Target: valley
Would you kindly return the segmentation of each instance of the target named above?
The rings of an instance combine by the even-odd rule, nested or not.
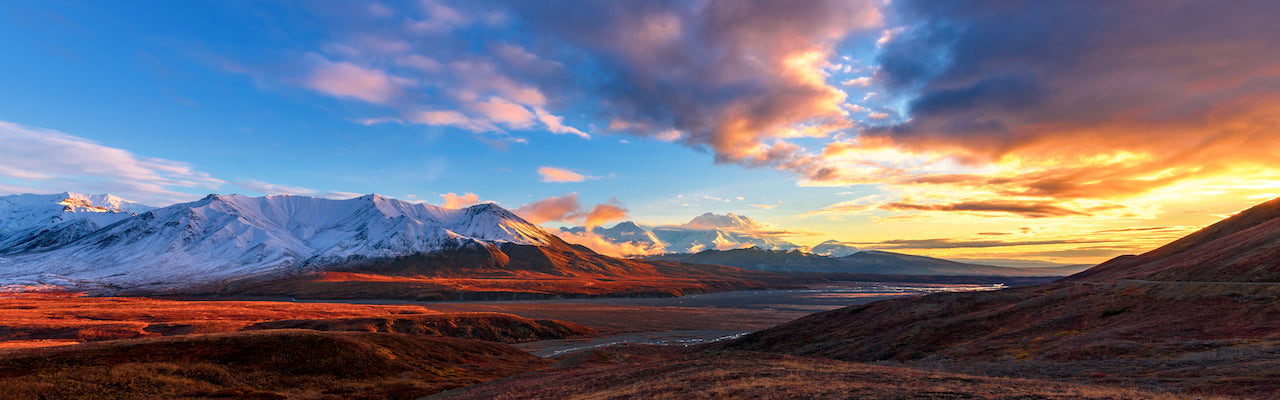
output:
[[[867,397],[1090,398],[1268,397],[1276,392],[1274,373],[1280,369],[1280,284],[1273,280],[1280,239],[1280,199],[1264,203],[1140,256],[1123,256],[1064,278],[1036,274],[1063,269],[998,267],[886,252],[862,251],[839,257],[754,248],[632,259],[611,257],[562,240],[494,205],[447,211],[373,196],[341,201],[286,197],[209,196],[201,201],[120,217],[107,226],[49,236],[50,230],[26,230],[0,263],[12,283],[0,298],[0,372],[5,398],[82,397],[98,392],[128,397],[334,399],[626,397],[818,397],[854,394]],[[179,263],[176,269],[125,268],[130,260],[150,254]],[[55,225],[85,226],[79,208],[53,208]],[[115,263],[114,269],[84,269],[85,260]],[[332,260],[337,251],[345,261],[295,263],[298,257]],[[31,249],[20,243],[45,243],[48,237],[67,242]],[[156,225],[156,215],[174,215],[178,219]],[[219,254],[191,264],[193,253]],[[293,346],[324,348],[323,352],[296,352]],[[160,243],[186,250],[154,251]],[[473,237],[461,237],[452,230],[466,228]]]

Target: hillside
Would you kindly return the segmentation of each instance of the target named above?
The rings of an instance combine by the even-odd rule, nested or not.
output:
[[[1071,281],[1108,281],[1120,279],[1137,279],[1159,281],[1252,282],[1280,282],[1280,199],[1274,199],[1241,212],[1171,243],[1139,256],[1120,256],[1067,279]]]
[[[1144,255],[1123,257],[1054,283],[989,292],[935,294],[916,298],[895,299],[819,313],[727,343],[724,348],[763,351],[855,361],[892,360],[929,363],[991,374],[1009,374],[1009,361],[1022,363],[1015,375],[1096,382],[1128,382],[1152,378],[1197,393],[1257,396],[1279,390],[1271,374],[1280,369],[1280,285],[1270,283],[1275,260],[1253,262],[1256,256],[1274,251],[1277,226],[1276,200],[1256,207]],[[1251,247],[1237,246],[1232,241],[1241,241]]]
[[[858,252],[842,257],[831,257],[794,250],[770,250],[753,247],[744,249],[722,250],[710,250],[689,254],[668,254],[645,257],[651,260],[665,260],[692,263],[725,265],[762,271],[811,272],[858,274],[903,275],[988,276],[1028,276],[1065,275],[1076,270],[997,267],[989,265],[971,264],[935,258],[872,250]]]
[[[712,398],[735,399],[946,399],[1160,399],[1166,396],[1141,391],[1036,380],[999,378],[925,371],[891,366],[881,366],[749,352],[714,352],[683,355],[645,353],[646,347],[633,349],[613,348],[569,357],[550,368],[484,384],[457,389],[431,396],[426,399],[695,399]]]

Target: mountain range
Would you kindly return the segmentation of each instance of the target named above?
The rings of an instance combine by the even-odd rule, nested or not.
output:
[[[1089,266],[1047,267],[1043,268],[1016,268],[958,262],[935,258],[872,250],[855,252],[841,257],[819,255],[798,250],[771,250],[752,247],[743,249],[723,250],[710,250],[689,254],[667,254],[644,257],[651,260],[677,261],[686,263],[717,264],[762,271],[902,275],[998,276],[1064,276],[1084,270]]]
[[[666,278],[694,275],[709,282],[734,282],[719,289],[760,285],[738,279],[742,271],[727,267],[684,267],[678,264],[614,259],[566,242],[493,203],[454,209],[407,202],[374,195],[342,200],[285,195],[254,197],[235,195],[210,195],[197,201],[153,209],[108,195],[94,196],[65,193],[53,195],[21,195],[0,197],[4,217],[0,239],[0,287],[14,289],[58,287],[98,294],[127,293],[232,293],[272,282],[271,292],[257,291],[256,295],[290,294],[302,282],[376,278],[351,273],[340,279],[324,274],[335,272],[371,272],[378,276],[413,276],[424,279],[442,276],[508,276],[521,270],[523,284],[550,277],[641,277],[657,286]],[[707,290],[706,283],[690,278],[686,289]],[[617,284],[604,290],[634,290],[631,286]],[[561,281],[560,286],[575,286],[582,282]]]
[[[724,215],[705,213],[684,224],[644,227],[632,221],[621,222],[610,228],[599,226],[590,228],[589,232],[615,244],[629,244],[636,248],[646,250],[646,254],[628,254],[629,256],[665,253],[694,253],[704,250],[721,250],[748,247],[752,246],[776,250],[788,250],[801,248],[796,244],[771,236],[768,227],[747,217],[731,213]],[[561,227],[562,232],[578,234],[588,232],[587,227]]]

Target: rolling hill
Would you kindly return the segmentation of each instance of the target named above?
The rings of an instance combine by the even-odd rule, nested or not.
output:
[[[1272,256],[1280,246],[1280,200],[1273,200],[1242,212],[1163,247],[1138,256],[1122,256],[1080,273],[1052,283],[990,292],[948,293],[883,301],[819,313],[724,344],[727,349],[762,351],[864,362],[890,360],[999,375],[1117,383],[1153,380],[1194,393],[1271,397],[1280,387],[1274,377],[1280,372],[1280,287],[1273,275],[1280,267],[1280,258]]]

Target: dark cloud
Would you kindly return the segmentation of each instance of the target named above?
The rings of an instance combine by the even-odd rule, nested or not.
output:
[[[1274,151],[1276,144],[1259,142],[1260,135],[1274,127],[1275,117],[1251,126],[1224,126],[1219,124],[1273,110],[1280,95],[1280,52],[1275,51],[1275,38],[1280,36],[1280,24],[1272,23],[1280,13],[1280,3],[1269,1],[1202,2],[1152,0],[1148,1],[952,2],[920,1],[894,2],[893,16],[909,26],[892,38],[881,53],[878,80],[893,88],[916,93],[909,103],[910,122],[874,130],[869,134],[890,137],[901,144],[920,148],[959,147],[976,159],[995,160],[1008,154],[1063,145],[1055,154],[1088,154],[1118,150],[1157,151],[1161,159],[1129,171],[1130,175],[1161,170],[1172,164],[1203,164],[1220,155],[1222,145],[1232,148],[1247,140]],[[1048,181],[1045,187],[1028,189],[1051,197],[1062,190]],[[1083,182],[1063,174],[1061,186]],[[1244,151],[1258,157],[1263,152]]]
[[[944,249],[967,248],[985,248],[1048,245],[1075,244],[1108,243],[1113,241],[1107,240],[1073,239],[1051,240],[1019,241],[977,240],[947,239],[905,239],[901,240],[890,240],[875,242],[850,242],[846,244],[862,247],[881,249]]]
[[[965,202],[938,204],[922,204],[899,202],[885,204],[879,207],[886,210],[935,211],[956,211],[986,213],[1004,213],[1033,218],[1088,215],[1085,211],[1069,209],[1049,202],[984,201]]]
[[[512,8],[538,32],[552,32],[589,55],[602,79],[588,83],[605,98],[601,112],[615,130],[670,140],[713,151],[718,162],[740,162],[750,165],[776,165],[789,161],[797,149],[775,142],[779,138],[798,135],[795,130],[802,125],[818,136],[851,126],[840,107],[846,95],[823,80],[821,68],[834,54],[834,46],[851,33],[880,26],[880,12],[871,1],[809,1],[800,6],[787,0],[717,1],[515,2]]]

